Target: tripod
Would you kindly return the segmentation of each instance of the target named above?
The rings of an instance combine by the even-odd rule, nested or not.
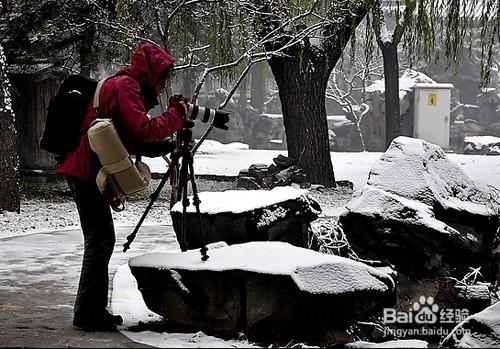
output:
[[[201,245],[200,252],[202,256],[200,260],[204,261],[208,260],[207,249],[205,242],[201,217],[201,213],[199,207],[200,201],[194,175],[194,151],[204,139],[203,137],[192,152],[191,147],[193,142],[192,135],[192,128],[194,124],[192,121],[185,121],[184,127],[179,134],[180,140],[180,148],[172,154],[171,162],[167,171],[162,178],[156,190],[150,196],[150,201],[134,230],[131,234],[127,236],[127,241],[123,246],[123,253],[128,250],[137,233],[155,201],[157,200],[161,191],[174,170],[178,165],[180,157],[182,159],[179,176],[179,184],[177,190],[177,198],[181,198],[183,207],[182,218],[182,226],[180,242],[180,247],[183,252],[187,251],[187,208],[190,204],[188,197],[188,183],[190,180],[193,194],[193,203],[195,207],[199,228],[199,240]]]

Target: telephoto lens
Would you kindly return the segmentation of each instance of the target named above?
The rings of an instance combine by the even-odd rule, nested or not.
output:
[[[224,130],[228,130],[228,126],[226,125],[229,121],[229,113],[224,111],[210,108],[202,107],[197,105],[189,104],[189,108],[188,117],[193,120],[197,120],[206,123],[210,123],[215,127]]]

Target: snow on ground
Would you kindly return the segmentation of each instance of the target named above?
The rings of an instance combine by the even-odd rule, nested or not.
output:
[[[236,150],[215,154],[208,154],[195,157],[195,173],[200,175],[205,174],[232,176],[237,176],[240,170],[248,168],[251,164],[260,163],[270,165],[275,157],[280,154],[287,156],[287,151],[253,150]],[[382,154],[378,152],[350,153],[333,152],[331,154],[334,170],[337,181],[344,180],[348,180],[352,182],[355,190],[360,189],[366,184],[371,166]],[[500,157],[456,154],[447,154],[449,159],[459,164],[469,177],[500,188]],[[165,163],[163,159],[159,158],[152,159],[146,158],[143,160],[150,166],[152,171],[162,173],[166,171]]]
[[[246,169],[252,164],[259,163],[269,165],[273,163],[272,159],[281,154],[287,156],[287,151],[257,150],[248,150],[239,148],[231,143],[225,147],[218,146],[215,150],[214,143],[208,144],[202,143],[194,160],[195,174],[205,174],[231,176],[237,176],[240,170]],[[350,180],[354,185],[354,189],[360,189],[365,185],[368,178],[368,174],[374,161],[378,160],[383,153],[377,152],[361,152],[357,153],[347,152],[332,152],[331,157],[336,180]],[[475,180],[479,180],[500,188],[500,157],[456,154],[447,153],[448,158],[461,166],[468,176]],[[161,158],[145,158],[144,161],[150,166],[152,171],[162,173],[166,171],[166,162]]]

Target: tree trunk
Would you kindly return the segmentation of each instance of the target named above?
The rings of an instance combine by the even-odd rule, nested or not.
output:
[[[238,86],[239,96],[238,101],[238,105],[241,110],[245,110],[247,109],[248,101],[247,84],[245,79],[244,81],[240,82],[242,83]]]
[[[79,50],[80,60],[80,74],[87,76],[89,76],[95,64],[94,59],[94,53],[93,46],[96,30],[93,25],[89,25],[85,31],[84,39],[82,39]]]
[[[399,71],[397,45],[396,43],[385,43],[380,46],[383,57],[384,70],[385,92],[385,106],[386,128],[386,148],[388,148],[394,138],[400,135],[400,112],[399,89]]]
[[[12,5],[12,0],[1,0],[0,3],[0,16],[1,16],[7,13],[10,9]]]
[[[15,127],[15,116],[12,107],[10,93],[9,89],[10,87],[6,69],[6,61],[2,46],[0,44],[0,149],[3,149],[0,153],[0,211],[5,210],[20,213],[20,206],[18,169],[19,163],[17,151],[17,133]]]
[[[265,82],[263,68],[262,63],[257,63],[252,67],[251,80],[251,104],[259,113],[263,113],[264,105]]]
[[[310,176],[311,183],[324,185],[328,187],[335,187],[335,178],[331,161],[326,114],[325,97],[326,87],[329,74],[326,64],[314,64],[314,72],[305,72],[298,55],[292,58],[283,58],[273,57],[268,61],[278,86],[281,102],[289,156],[297,160],[297,164]]]

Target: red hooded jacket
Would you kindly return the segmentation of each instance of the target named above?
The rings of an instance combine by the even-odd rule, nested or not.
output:
[[[157,98],[154,92],[154,87],[166,70],[171,67],[175,59],[157,45],[145,44],[138,47],[133,55],[131,65],[106,80],[101,88],[99,104],[99,118],[112,118],[122,141],[129,152],[133,155],[140,144],[156,142],[163,140],[182,128],[184,119],[176,108],[171,107],[159,117],[149,119],[146,112],[158,103]],[[97,158],[91,149],[86,132],[96,117],[91,101],[80,130],[83,135],[77,148],[67,154],[56,172],[85,180],[94,180],[99,169]]]

